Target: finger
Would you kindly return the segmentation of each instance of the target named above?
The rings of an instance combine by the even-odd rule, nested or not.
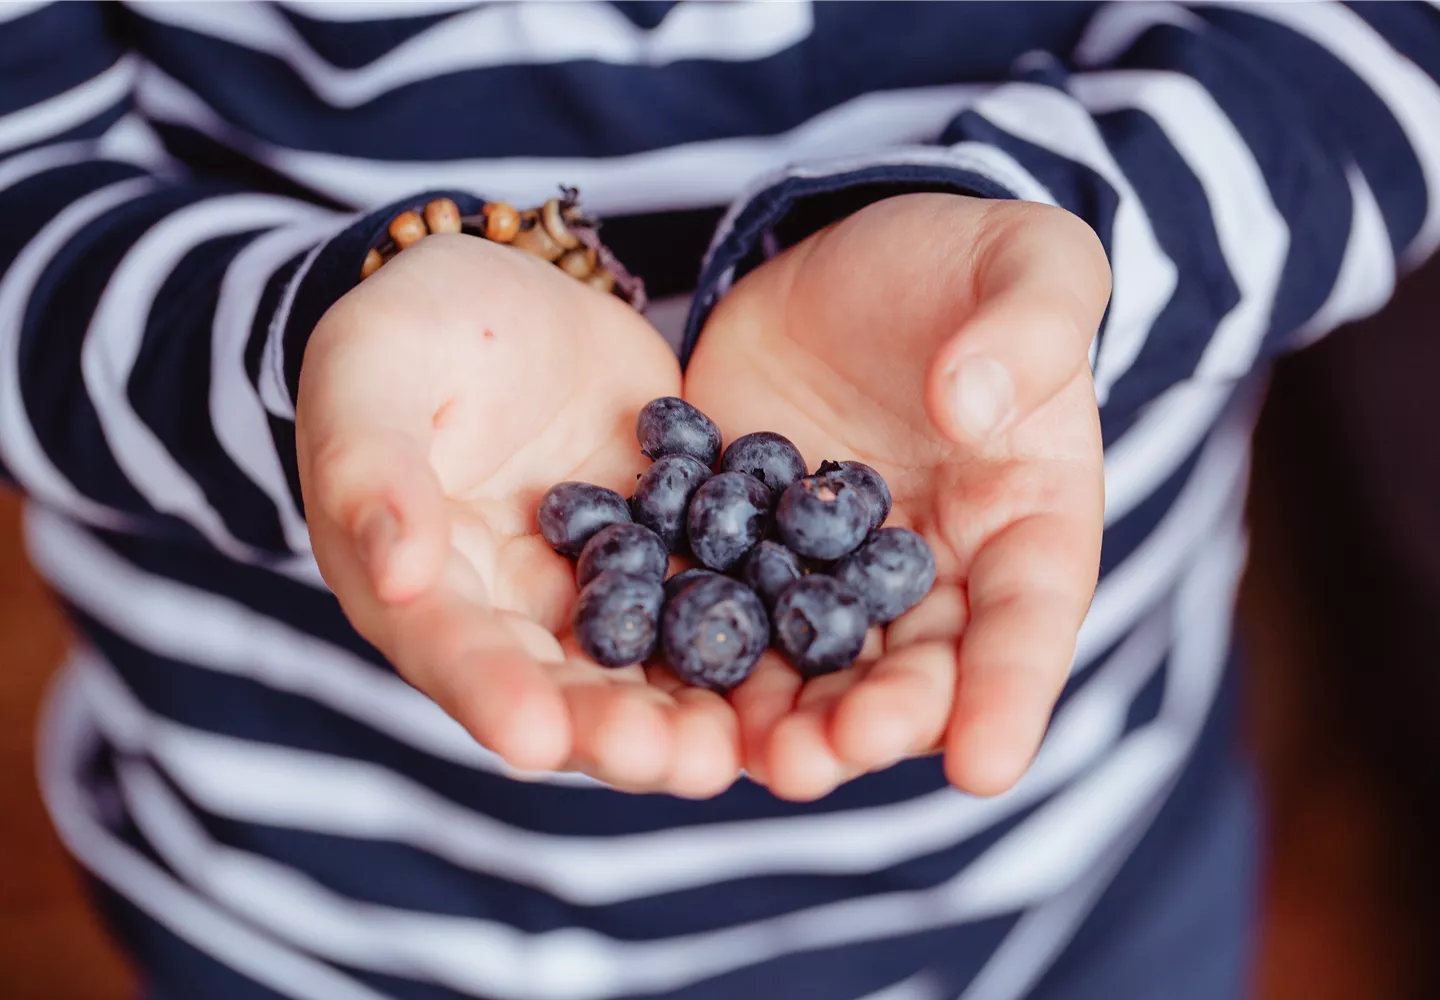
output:
[[[884,655],[886,647],[886,639],[884,627],[873,626],[867,630],[863,647],[856,660],[856,664],[868,664],[880,659]]]
[[[765,758],[770,790],[779,797],[796,801],[811,801],[821,798],[863,771],[842,761],[835,752],[830,736],[831,717],[843,696],[856,685],[858,670],[845,670],[816,678],[806,683],[792,712],[779,721],[771,734]]]
[[[384,603],[407,601],[438,582],[449,552],[448,517],[443,492],[421,443],[406,432],[391,428],[359,427],[339,433],[322,444],[308,467],[306,508],[334,522],[354,549],[372,591]]]
[[[1099,530],[1070,516],[1043,514],[1017,521],[985,544],[972,563],[969,579],[970,620],[960,644],[960,671],[953,712],[946,735],[946,769],[952,781],[964,790],[983,795],[1002,793],[1017,781],[1037,751],[1055,701],[1067,679],[1079,628],[1094,590]]]
[[[954,696],[958,639],[964,628],[968,612],[964,591],[952,584],[938,584],[920,605],[893,621],[886,630],[885,641],[889,654],[869,668],[859,683],[840,702],[832,722],[831,735],[838,757],[852,765],[873,770],[936,747],[942,738]]]
[[[564,662],[565,654],[561,645],[549,629],[522,614],[503,610],[495,612],[498,619],[503,622],[513,635],[520,648],[533,659],[543,664],[559,664]]]
[[[673,762],[665,783],[666,790],[677,796],[699,799],[711,798],[728,789],[739,776],[740,760],[739,726],[733,709],[718,693],[685,686],[675,692],[674,739]]]
[[[886,648],[893,651],[907,646],[933,641],[949,641],[952,645],[957,643],[965,628],[969,613],[967,597],[963,589],[952,583],[938,582],[919,605],[902,615],[887,626],[885,640]]]
[[[562,767],[571,754],[571,725],[565,701],[550,674],[525,648],[533,643],[515,635],[503,617],[471,602],[459,600],[449,588],[440,588],[386,614],[384,652],[406,679],[433,700],[482,744],[519,770],[546,771]]]
[[[646,682],[656,689],[673,696],[689,687],[668,665],[662,662],[651,662],[644,665],[644,673]]]
[[[688,685],[665,664],[652,664],[645,669],[647,683],[670,696],[676,704],[674,719],[674,757],[670,774],[666,781],[666,790],[677,796],[700,799],[713,797],[728,789],[740,775],[741,751],[739,724],[734,708],[720,694]]]
[[[324,527],[327,521],[359,558],[374,596],[388,602],[407,600],[434,583],[444,565],[448,549],[443,492],[428,460],[436,410],[443,402],[433,358],[417,351],[403,364],[396,364],[395,336],[415,321],[413,316],[395,315],[382,298],[362,303],[348,295],[317,327],[306,350],[296,405],[297,455],[307,519]],[[323,573],[331,570],[328,545],[316,554]]]
[[[565,684],[563,689],[573,732],[573,757],[580,768],[593,777],[624,791],[650,791],[660,786],[670,771],[674,754],[673,703],[668,696],[644,683],[617,683],[586,678]]]
[[[1108,302],[1110,278],[1103,248],[1093,231],[1079,219],[1058,208],[1015,202],[990,210],[986,236],[971,271],[976,277],[976,307],[958,332],[934,354],[928,371],[927,404],[933,422],[954,441],[972,445],[985,443],[1043,404],[1088,364],[1089,348]]]
[[[739,726],[743,765],[749,776],[758,783],[768,784],[766,760],[771,734],[777,724],[793,707],[802,687],[802,678],[783,658],[773,651],[766,651],[753,673],[727,697],[736,714]]]
[[[864,672],[852,687],[839,696],[830,725],[831,742],[837,758],[848,767],[868,771],[888,766],[908,755],[930,749],[941,741],[949,717],[956,684],[956,648],[953,641],[933,641],[895,649]]]

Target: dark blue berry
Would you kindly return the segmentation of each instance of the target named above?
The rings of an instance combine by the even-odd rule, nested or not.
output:
[[[810,575],[794,582],[783,591],[773,610],[773,630],[776,643],[804,677],[810,678],[840,670],[852,664],[863,649],[868,622],[865,602],[851,587],[833,578],[821,575]]]
[[[672,600],[679,592],[692,583],[704,578],[717,575],[713,571],[699,568],[693,568],[679,572],[666,581],[664,585],[664,593],[666,602]]]
[[[781,537],[788,547],[798,554],[810,559],[825,561],[837,559],[853,551],[865,537],[869,530],[870,506],[858,489],[838,478],[827,475],[804,478],[791,485],[782,495],[776,511],[776,523]]]
[[[934,582],[936,571],[935,557],[929,545],[921,535],[907,529],[891,527],[879,530],[858,550],[838,563],[832,570],[833,577],[848,584],[865,599],[871,624],[886,624],[917,605],[929,592]]]
[[[573,626],[577,642],[589,657],[603,666],[617,667],[643,662],[652,654],[657,644],[658,628],[663,602],[663,590],[659,579],[607,571],[597,576],[581,590],[574,609]]]
[[[557,551],[570,556],[578,555],[592,536],[607,525],[631,522],[630,510],[624,499],[614,491],[590,484],[577,482],[563,482],[549,489],[540,500],[537,518],[541,534]]]
[[[806,474],[805,461],[796,446],[783,436],[770,432],[756,432],[739,437],[727,447],[721,459],[721,471],[726,472],[743,472],[765,483],[776,497]]]
[[[688,585],[666,604],[662,618],[661,641],[665,655],[675,672],[689,684],[723,692],[734,688],[751,673],[768,645],[769,623],[760,598],[742,584],[716,573]]]
[[[881,527],[890,514],[892,507],[892,496],[887,483],[877,471],[864,463],[849,461],[836,463],[826,460],[821,465],[816,475],[831,475],[855,487],[868,502],[870,515],[869,525],[871,532]]]
[[[576,567],[576,583],[582,588],[601,573],[614,571],[663,581],[668,568],[668,553],[664,544],[654,532],[638,524],[624,523],[610,525],[597,532],[586,544],[579,557]]]
[[[637,437],[643,454],[655,461],[666,455],[685,454],[696,459],[708,468],[713,467],[720,453],[721,438],[719,430],[711,420],[692,405],[676,397],[662,397],[647,403],[640,412],[637,422]]]
[[[633,520],[655,532],[672,552],[683,551],[686,540],[686,513],[691,499],[698,488],[711,474],[710,468],[691,456],[682,454],[663,456],[640,476],[630,503]]]
[[[780,594],[789,584],[801,578],[803,573],[799,557],[783,545],[773,541],[764,540],[751,550],[741,567],[738,578],[758,594],[767,608],[773,608]]]
[[[769,516],[770,493],[759,480],[738,472],[728,472],[713,476],[697,489],[691,501],[687,517],[687,531],[691,551],[702,564],[711,569],[724,572],[737,564],[762,537]]]

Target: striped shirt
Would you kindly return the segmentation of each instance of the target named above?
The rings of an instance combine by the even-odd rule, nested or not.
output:
[[[0,15],[0,474],[29,496],[28,539],[35,563],[66,605],[81,638],[46,710],[41,783],[54,820],[156,998],[607,1000],[611,997],[996,1000],[1029,996],[1226,996],[1207,976],[1230,947],[1239,983],[1249,870],[1210,835],[1243,828],[1244,770],[1230,748],[1231,607],[1245,548],[1241,512],[1254,403],[1267,358],[1375,310],[1440,237],[1440,13],[1433,5],[682,3],[4,3]],[[745,781],[711,802],[623,795],[574,776],[516,776],[398,676],[347,624],[312,561],[295,472],[294,394],[305,341],[320,314],[355,283],[364,249],[394,212],[436,191],[530,204],[576,185],[621,260],[648,281],[655,320],[688,356],[710,308],[779,235],[793,240],[823,211],[901,190],[953,190],[1060,204],[1098,232],[1113,265],[1114,293],[1091,355],[1105,438],[1106,524],[1100,584],[1043,751],[1017,789],[983,801],[950,789],[935,759],[910,761],[798,806]],[[1123,987],[1094,969],[1112,948],[1145,967],[1146,940],[1187,940]],[[1187,924],[1177,906],[1215,902]]]

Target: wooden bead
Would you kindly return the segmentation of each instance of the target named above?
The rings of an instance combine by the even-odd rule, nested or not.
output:
[[[486,203],[484,208],[485,226],[485,239],[502,243],[509,243],[514,240],[520,229],[520,215],[513,206],[505,202]]]
[[[519,231],[511,241],[511,245],[548,261],[557,261],[566,249],[555,241],[544,226],[539,223],[537,215],[533,210],[528,210],[522,214]]]
[[[434,234],[447,233],[460,233],[462,226],[459,208],[454,201],[448,198],[434,199],[426,205],[424,211],[424,221],[430,233]]]
[[[378,249],[371,248],[368,252],[362,264],[361,273],[361,280],[367,278],[377,271],[385,261]]]
[[[602,268],[590,275],[586,281],[591,287],[608,294],[613,292],[616,282],[615,276],[607,269]]]
[[[593,249],[585,248],[577,248],[567,252],[558,259],[557,265],[568,274],[578,279],[588,278],[596,269],[596,253]]]
[[[543,204],[541,211],[541,220],[544,227],[554,242],[566,250],[573,250],[579,246],[579,240],[566,224],[563,214],[563,206],[559,199],[550,199]]]
[[[429,234],[424,221],[415,211],[406,211],[397,216],[390,224],[388,228],[389,235],[399,250],[404,250]]]

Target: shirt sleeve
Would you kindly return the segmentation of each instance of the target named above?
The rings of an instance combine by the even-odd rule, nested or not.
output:
[[[866,202],[913,189],[1056,203],[1086,220],[1100,236],[1113,268],[1113,295],[1091,356],[1099,399],[1110,414],[1133,413],[1176,383],[1237,381],[1275,353],[1378,310],[1392,293],[1397,273],[1426,259],[1440,239],[1440,11],[1430,4],[1115,4],[1102,6],[1072,54],[1035,53],[1020,59],[1011,77],[961,110],[933,144],[889,150],[858,160],[798,164],[767,178],[733,206],[714,237],[682,347],[687,358],[712,307],[735,281],[771,255]]]
[[[427,192],[369,214],[343,213],[295,199],[188,175],[171,160],[131,104],[138,59],[124,48],[120,5],[93,3],[0,4],[0,304],[0,474],[40,502],[93,525],[203,541],[243,561],[265,564],[303,563],[309,547],[295,469],[294,402],[304,344],[322,313],[358,281],[364,255],[396,213],[444,193],[472,213],[481,201],[459,192]]]

